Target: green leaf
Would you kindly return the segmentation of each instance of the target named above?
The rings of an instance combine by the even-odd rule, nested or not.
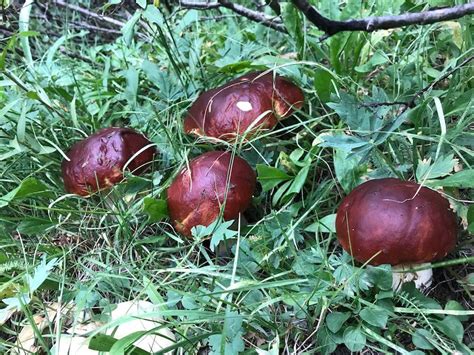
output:
[[[430,350],[434,349],[434,348],[430,341],[432,338],[431,334],[426,330],[424,329],[416,329],[412,336],[412,341],[415,346],[420,349],[426,350]]]
[[[383,309],[375,308],[365,308],[360,311],[359,315],[363,320],[369,324],[379,328],[385,328],[388,320],[389,312]]]
[[[349,350],[353,352],[357,352],[362,350],[365,346],[366,342],[366,337],[359,327],[356,327],[352,326],[347,328],[346,328],[343,335],[344,343]]]
[[[19,186],[2,197],[0,197],[0,208],[7,206],[11,202],[15,200],[19,200],[24,198],[38,196],[42,196],[46,195],[50,193],[49,188],[45,184],[38,180],[34,178],[27,178],[21,182]]]
[[[141,16],[141,11],[137,10],[133,16],[127,22],[122,28],[121,31],[123,35],[124,40],[127,45],[130,46],[132,40],[134,35],[134,29]]]
[[[25,275],[26,283],[28,287],[30,294],[37,290],[49,276],[52,270],[58,263],[58,259],[56,258],[51,259],[49,262],[46,262],[46,257],[44,254],[40,263],[34,270],[33,275],[27,274]]]
[[[235,222],[233,220],[227,221],[221,221],[220,219],[216,219],[215,221],[208,226],[199,226],[193,227],[191,231],[194,238],[202,238],[207,236],[212,235],[210,243],[210,247],[211,251],[214,251],[216,246],[222,241],[227,239],[231,239],[237,235],[237,231],[232,230],[228,228]]]
[[[393,277],[390,265],[386,265],[372,266],[368,265],[365,270],[366,275],[367,274],[370,284],[382,290],[391,290],[392,286],[392,281]]]
[[[43,233],[49,228],[55,225],[51,220],[47,219],[32,217],[28,217],[21,221],[18,226],[17,229],[20,234],[31,235],[35,235]]]
[[[369,61],[362,65],[358,66],[355,67],[355,70],[360,73],[366,73],[372,70],[376,67],[386,63],[389,60],[386,54],[379,50],[377,50],[369,60]]]
[[[463,170],[441,180],[432,180],[427,182],[426,185],[431,186],[453,187],[462,188],[474,188],[474,169],[468,170]]]
[[[419,161],[416,172],[416,176],[419,183],[425,179],[432,179],[442,177],[447,175],[453,170],[457,160],[453,158],[453,154],[440,157],[435,161],[431,165],[431,159],[426,159],[422,161]]]
[[[242,329],[243,317],[236,312],[227,312],[225,317],[223,329],[222,334],[213,335],[209,337],[209,343],[211,346],[212,354],[237,354],[245,350],[245,345],[243,341],[243,331]]]
[[[468,228],[468,232],[472,234],[474,234],[474,205],[471,205],[468,209],[467,216]]]
[[[124,94],[126,99],[129,104],[133,105],[136,103],[136,99],[138,90],[138,83],[139,77],[138,72],[134,67],[130,66],[125,72],[124,75],[126,79],[127,83]]]
[[[111,336],[104,334],[98,334],[94,335],[91,339],[89,343],[89,349],[104,352],[108,352],[118,340]],[[128,349],[127,354],[134,355],[149,355],[150,353],[137,347],[133,347],[130,349]]]
[[[307,176],[309,172],[310,167],[311,166],[307,165],[300,170],[294,179],[288,190],[285,194],[285,196],[290,196],[294,194],[299,193],[303,187],[306,181]]]
[[[147,196],[144,200],[144,205],[143,210],[149,217],[149,223],[154,223],[168,216],[167,203],[165,200],[160,199],[158,200]]]
[[[346,193],[348,193],[351,191],[363,181],[362,176],[367,173],[367,164],[360,164],[361,158],[358,154],[350,154],[346,151],[341,149],[335,149],[334,152],[333,158],[336,176],[339,182]]]
[[[258,181],[261,183],[263,191],[265,192],[270,190],[282,182],[291,179],[291,177],[283,171],[277,168],[272,167],[262,164],[257,164]]]
[[[305,231],[317,233],[319,232],[330,233],[334,233],[336,232],[335,227],[336,214],[331,214],[329,215],[324,217],[318,221],[305,228]]]
[[[462,305],[458,302],[454,300],[451,300],[447,302],[445,306],[445,310],[465,311],[467,314],[467,312]],[[470,320],[468,315],[460,315],[458,316],[454,316],[456,317],[462,322]]]
[[[335,333],[339,331],[347,320],[351,317],[351,313],[347,312],[333,312],[329,314],[328,314],[326,318],[326,323],[327,327],[331,332]]]
[[[453,316],[447,316],[441,321],[435,322],[435,326],[451,339],[460,343],[462,342],[464,331],[461,321],[457,317]]]
[[[336,81],[333,79],[333,75],[327,70],[321,68],[317,68],[313,73],[314,77],[314,86],[317,94],[320,100],[324,103],[328,102],[332,93],[334,93],[336,86],[335,87]]]

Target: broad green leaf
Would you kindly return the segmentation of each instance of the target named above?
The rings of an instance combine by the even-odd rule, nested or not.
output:
[[[300,170],[294,179],[288,190],[285,195],[286,196],[290,196],[288,195],[299,193],[303,187],[306,181],[307,176],[309,172],[310,167],[311,166],[307,165]]]
[[[138,72],[134,67],[130,66],[125,72],[124,75],[126,79],[127,83],[124,94],[125,94],[125,97],[129,104],[134,105],[136,102],[137,93],[138,89],[138,83],[139,77]]]
[[[318,68],[313,72],[314,78],[314,87],[319,98],[324,104],[329,101],[332,93],[336,90],[337,84],[336,80],[334,80],[333,75],[329,71],[324,69]]]
[[[228,239],[235,237],[237,235],[237,231],[232,230],[228,228],[235,222],[233,220],[227,221],[221,221],[220,219],[216,219],[215,221],[208,226],[199,226],[193,227],[191,231],[194,238],[202,238],[211,235],[210,247],[211,251],[214,251],[216,246],[222,241]]]
[[[121,30],[125,42],[129,47],[131,43],[134,35],[134,31],[135,27],[141,16],[142,12],[138,10],[137,10],[133,16],[126,23]]]
[[[458,302],[454,300],[451,300],[447,302],[445,306],[445,310],[465,311],[466,311],[462,305]],[[462,322],[470,320],[468,315],[461,315],[457,316],[456,314],[455,318],[456,317]]]
[[[355,67],[355,70],[360,73],[366,73],[374,69],[374,68],[386,63],[389,60],[386,54],[379,50],[377,50],[369,60],[369,61],[362,65]]]
[[[448,315],[443,320],[435,322],[435,327],[442,331],[446,335],[451,339],[458,342],[462,342],[464,331],[463,326],[461,322],[457,317]]]
[[[342,327],[347,320],[351,317],[351,313],[349,312],[331,312],[333,313],[329,313],[326,317],[326,324],[329,330],[334,333],[338,332]]]
[[[445,178],[440,180],[433,180],[426,182],[426,185],[431,186],[453,187],[462,188],[474,188],[474,169],[468,170],[463,170]]]
[[[149,223],[153,223],[159,221],[164,218],[168,216],[167,203],[165,200],[157,199],[146,197],[144,200],[144,205],[143,210],[149,217]]]
[[[47,219],[32,217],[28,217],[21,221],[18,226],[17,229],[20,234],[31,235],[35,235],[43,233],[48,229],[55,225],[51,220]]]
[[[468,209],[467,215],[468,229],[469,233],[474,234],[474,205],[470,205]]]
[[[265,192],[270,190],[282,182],[291,179],[291,177],[283,171],[277,168],[272,167],[262,164],[257,164],[256,169],[257,169],[258,179],[262,186],[263,191]]]
[[[391,290],[392,286],[392,279],[393,277],[390,265],[386,265],[372,266],[368,265],[365,270],[365,272],[368,276],[368,280],[372,286],[374,286],[381,290]]]
[[[112,336],[100,333],[95,335],[91,339],[89,343],[89,349],[104,352],[109,352],[110,350],[118,340]],[[150,353],[140,348],[133,347],[130,349],[128,349],[127,354],[134,355],[149,355]]]
[[[0,197],[0,208],[7,206],[12,201],[35,196],[43,196],[50,192],[48,187],[40,181],[34,178],[27,178],[21,182],[19,186],[2,197]]]
[[[412,336],[412,341],[415,346],[420,349],[426,350],[430,350],[435,349],[429,340],[432,339],[432,335],[427,330],[423,329],[416,329]]]
[[[372,308],[365,308],[360,311],[359,315],[363,320],[369,324],[378,328],[385,328],[387,324],[389,313],[389,312],[383,309],[375,308],[376,307]]]
[[[351,327],[346,328],[343,335],[344,343],[349,350],[355,352],[361,351],[365,346],[366,342],[366,337],[365,335],[359,327],[349,326]]]

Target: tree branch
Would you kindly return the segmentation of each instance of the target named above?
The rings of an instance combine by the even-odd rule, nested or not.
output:
[[[125,22],[119,21],[110,17],[101,15],[80,7],[76,5],[72,4],[68,4],[68,3],[62,0],[56,0],[53,2],[57,5],[68,8],[72,10],[87,16],[104,21],[119,27],[123,27],[125,24]]]
[[[361,31],[370,32],[383,29],[388,29],[397,28],[409,25],[419,24],[423,25],[460,18],[464,16],[474,14],[474,2],[467,4],[451,7],[415,13],[407,13],[399,15],[394,15],[375,17],[369,17],[361,19],[342,21],[337,21],[329,19],[320,14],[307,0],[292,0],[293,3],[316,27],[325,32],[326,38],[340,32],[349,31]]]
[[[197,9],[201,10],[214,9],[222,7],[227,8],[234,12],[251,20],[259,23],[275,30],[283,33],[287,33],[286,29],[280,20],[276,18],[268,16],[261,12],[250,9],[238,4],[236,4],[229,0],[219,0],[211,2],[198,2],[186,0],[180,0],[179,3],[181,7],[192,9]]]

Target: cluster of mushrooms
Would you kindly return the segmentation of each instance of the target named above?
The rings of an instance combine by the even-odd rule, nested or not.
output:
[[[429,262],[443,257],[455,247],[457,232],[457,221],[448,201],[437,192],[415,183],[390,178],[371,180],[360,185],[344,198],[337,212],[336,225],[337,236],[343,248],[359,262],[375,265],[388,264],[400,267]],[[232,142],[251,136],[263,130],[271,130],[278,122],[303,106],[304,96],[301,89],[287,79],[272,72],[254,72],[240,77],[221,86],[201,94],[190,108],[184,122],[184,129],[186,133],[222,141]],[[176,231],[187,237],[192,237],[192,228],[199,225],[207,226],[220,217],[226,220],[234,220],[249,207],[256,185],[256,174],[245,160],[227,151],[211,151],[194,158],[177,175],[167,191],[167,200],[170,219]],[[77,143],[71,148],[62,164],[62,170],[65,187],[68,192],[84,196],[109,187],[121,181],[126,168],[134,174],[140,174],[149,167],[156,153],[156,147],[142,134],[128,128],[106,128]],[[424,284],[428,285],[432,276],[428,276]]]

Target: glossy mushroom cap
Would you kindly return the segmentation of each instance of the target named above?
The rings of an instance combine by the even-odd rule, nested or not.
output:
[[[457,232],[456,216],[450,208],[449,201],[436,192],[413,182],[403,181],[398,179],[388,178],[368,181],[355,188],[342,202],[337,212],[336,223],[337,236],[344,249],[358,261],[365,262],[371,259],[370,264],[374,265],[385,264],[397,265],[402,264],[418,264],[442,258],[455,247]]]
[[[287,117],[292,113],[294,108],[300,109],[304,102],[304,96],[302,90],[287,79],[271,72],[264,74],[260,72],[253,72],[240,77],[215,89],[202,93],[192,105],[184,122],[184,129],[186,133],[217,138],[229,141],[234,140],[236,136],[251,133],[263,129],[271,129],[277,124],[279,120]]]
[[[184,168],[177,176],[168,190],[168,210],[173,224],[178,232],[186,236],[191,236],[191,229],[195,226],[202,225],[207,226],[216,220],[220,213],[221,209],[225,204],[223,216],[224,220],[230,220],[238,218],[239,214],[247,209],[250,204],[256,185],[256,175],[247,162],[235,155],[232,162],[232,153],[219,151],[212,151],[199,156],[189,162],[189,167]]]
[[[67,154],[69,161],[65,159],[62,163],[62,173],[66,191],[70,193],[85,196],[101,189],[107,188],[119,182],[123,179],[123,168],[130,158],[143,148],[151,143],[150,141],[141,134],[131,129],[114,127],[103,129],[80,141],[73,145]],[[137,175],[143,172],[152,160],[156,152],[156,148],[150,147],[140,153],[127,165],[127,169]]]

